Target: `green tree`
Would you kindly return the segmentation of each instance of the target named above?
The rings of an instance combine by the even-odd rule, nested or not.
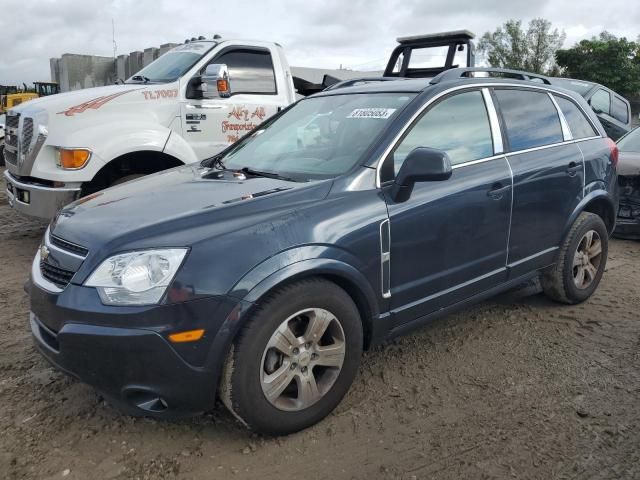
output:
[[[513,19],[508,21],[493,32],[486,32],[481,38],[478,44],[478,51],[485,56],[490,66],[495,67],[525,70],[543,74],[553,74],[557,72],[557,66],[555,62],[555,53],[562,45],[565,39],[565,32],[552,27],[551,22],[545,19],[539,18],[530,21],[526,31],[522,28],[522,21]]]
[[[601,33],[599,37],[594,37],[589,40],[582,40],[571,48],[556,51],[557,64],[563,69],[563,75],[573,78],[591,81],[602,84],[608,87],[624,96],[632,96],[640,93],[640,43],[629,41],[625,38],[618,38],[605,31]]]

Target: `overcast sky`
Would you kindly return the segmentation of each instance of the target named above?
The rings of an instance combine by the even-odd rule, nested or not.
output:
[[[567,33],[566,47],[605,29],[616,35],[635,40],[640,33],[640,0],[628,0],[445,0],[250,0],[225,2],[220,0],[23,0],[19,2],[0,0],[0,85],[50,79],[49,59],[69,52],[111,56],[113,52],[111,19],[115,21],[115,35],[118,55],[169,42],[181,42],[192,36],[220,34],[224,37],[261,39],[278,42],[285,46],[291,65],[336,68],[341,64],[354,69],[381,69],[398,36],[467,28],[479,35],[512,18],[527,20],[537,17],[547,18]]]

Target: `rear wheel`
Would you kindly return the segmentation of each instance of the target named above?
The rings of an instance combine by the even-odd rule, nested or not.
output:
[[[276,291],[260,304],[247,325],[240,333],[226,362],[221,388],[222,400],[235,416],[252,429],[262,433],[280,435],[292,433],[310,426],[322,419],[336,407],[348,390],[357,372],[363,344],[362,325],[357,308],[347,293],[335,284],[321,279],[310,279],[284,287]]]
[[[542,285],[545,292],[552,299],[563,303],[574,304],[582,302],[589,298],[598,286],[605,268],[608,251],[608,231],[602,219],[595,214],[583,212],[573,224],[562,245],[559,254],[557,263],[542,275]]]

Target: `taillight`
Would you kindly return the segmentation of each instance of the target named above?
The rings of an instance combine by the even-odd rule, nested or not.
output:
[[[619,150],[616,143],[610,138],[607,138],[606,140],[610,149],[610,154],[611,162],[614,168],[616,168],[618,163],[619,155]]]

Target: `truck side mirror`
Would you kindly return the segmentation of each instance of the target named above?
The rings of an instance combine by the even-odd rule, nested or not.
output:
[[[187,98],[194,99],[202,99],[227,98],[231,96],[228,68],[226,64],[211,64],[207,66],[203,75],[196,76],[191,79],[187,87]]]
[[[452,174],[452,169],[450,159],[447,153],[441,150],[425,147],[417,147],[408,154],[397,175],[391,190],[391,195],[395,202],[404,202],[410,197],[413,187],[416,182],[441,181],[449,179]]]

